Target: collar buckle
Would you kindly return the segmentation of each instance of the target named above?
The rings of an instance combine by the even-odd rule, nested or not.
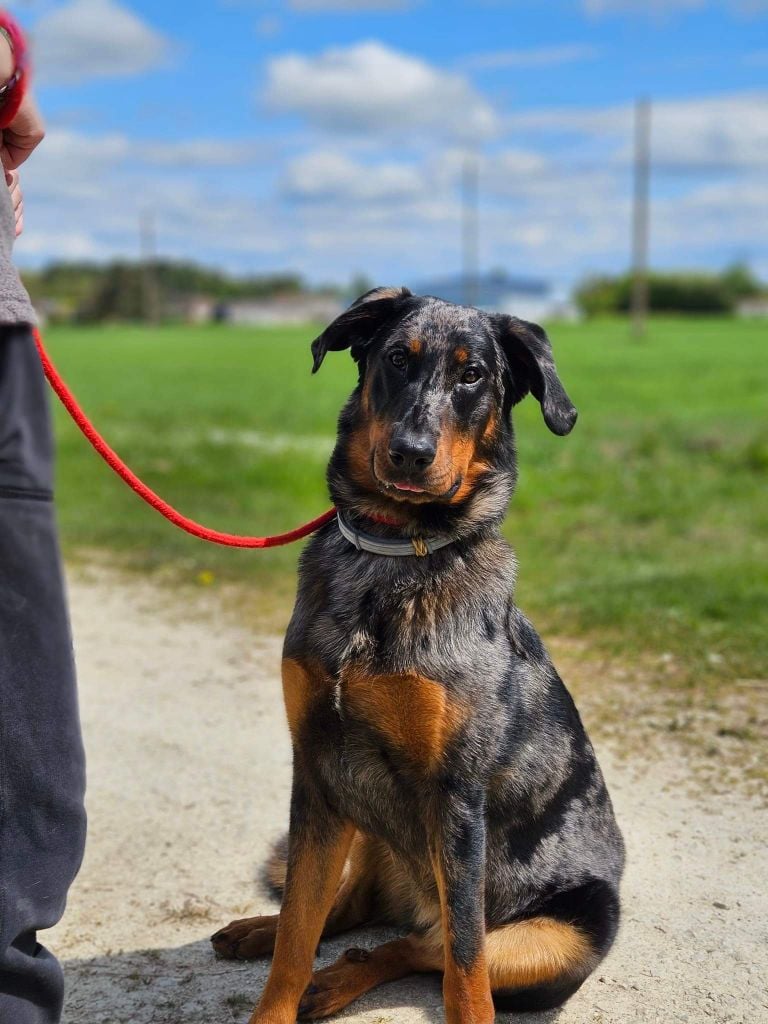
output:
[[[411,541],[416,555],[419,557],[425,557],[430,553],[429,548],[425,540],[420,537],[414,537]]]

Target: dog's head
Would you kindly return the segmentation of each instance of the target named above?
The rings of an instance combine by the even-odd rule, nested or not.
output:
[[[494,315],[430,297],[417,297],[405,288],[376,288],[358,299],[312,343],[315,373],[329,351],[349,349],[359,368],[359,383],[340,418],[338,443],[328,472],[332,493],[337,503],[369,515],[392,515],[445,527],[481,493],[498,498],[484,505],[504,512],[515,478],[515,456],[509,410],[530,392],[540,403],[546,425],[556,434],[568,434],[576,419],[576,412],[557,376],[549,340],[541,327],[506,315]]]

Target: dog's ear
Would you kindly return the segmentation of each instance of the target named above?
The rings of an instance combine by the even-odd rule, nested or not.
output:
[[[314,374],[319,369],[327,352],[351,348],[351,354],[357,361],[363,356],[379,328],[412,294],[407,288],[381,287],[372,290],[358,298],[347,310],[334,320],[312,344],[311,348],[314,359],[312,371]]]
[[[544,330],[538,325],[507,315],[492,316],[497,338],[508,364],[512,404],[519,402],[530,392],[540,403],[545,422],[551,431],[559,435],[566,435],[572,430],[577,418],[577,412],[569,398],[557,374],[550,342]]]

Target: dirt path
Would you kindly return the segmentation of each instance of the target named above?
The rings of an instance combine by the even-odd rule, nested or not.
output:
[[[265,978],[267,963],[233,964],[214,960],[206,937],[233,917],[268,908],[254,878],[269,842],[285,829],[291,764],[278,684],[279,639],[254,635],[223,610],[218,592],[201,591],[169,608],[169,591],[98,574],[74,580],[71,592],[90,776],[90,840],[85,862],[63,923],[42,938],[64,959],[69,983],[65,1024],[224,1024],[245,1022]],[[689,795],[684,765],[618,759],[610,745],[597,744],[628,845],[629,863],[624,890],[625,912],[621,936],[610,957],[563,1011],[517,1019],[565,1024],[652,1022],[768,1022],[765,813],[754,799],[734,793],[726,799]],[[344,1019],[375,1024],[443,1021],[438,980],[419,978],[379,989],[351,1008]],[[351,943],[348,938],[321,946],[320,962],[327,962]],[[383,932],[358,934],[355,944],[377,943]]]

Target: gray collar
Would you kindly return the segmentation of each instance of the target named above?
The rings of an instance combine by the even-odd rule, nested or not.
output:
[[[415,556],[424,557],[452,543],[453,539],[424,538],[416,537],[406,540],[394,540],[377,537],[352,528],[343,518],[341,513],[337,511],[337,523],[339,531],[345,539],[359,550],[379,555],[400,557],[405,556]]]

